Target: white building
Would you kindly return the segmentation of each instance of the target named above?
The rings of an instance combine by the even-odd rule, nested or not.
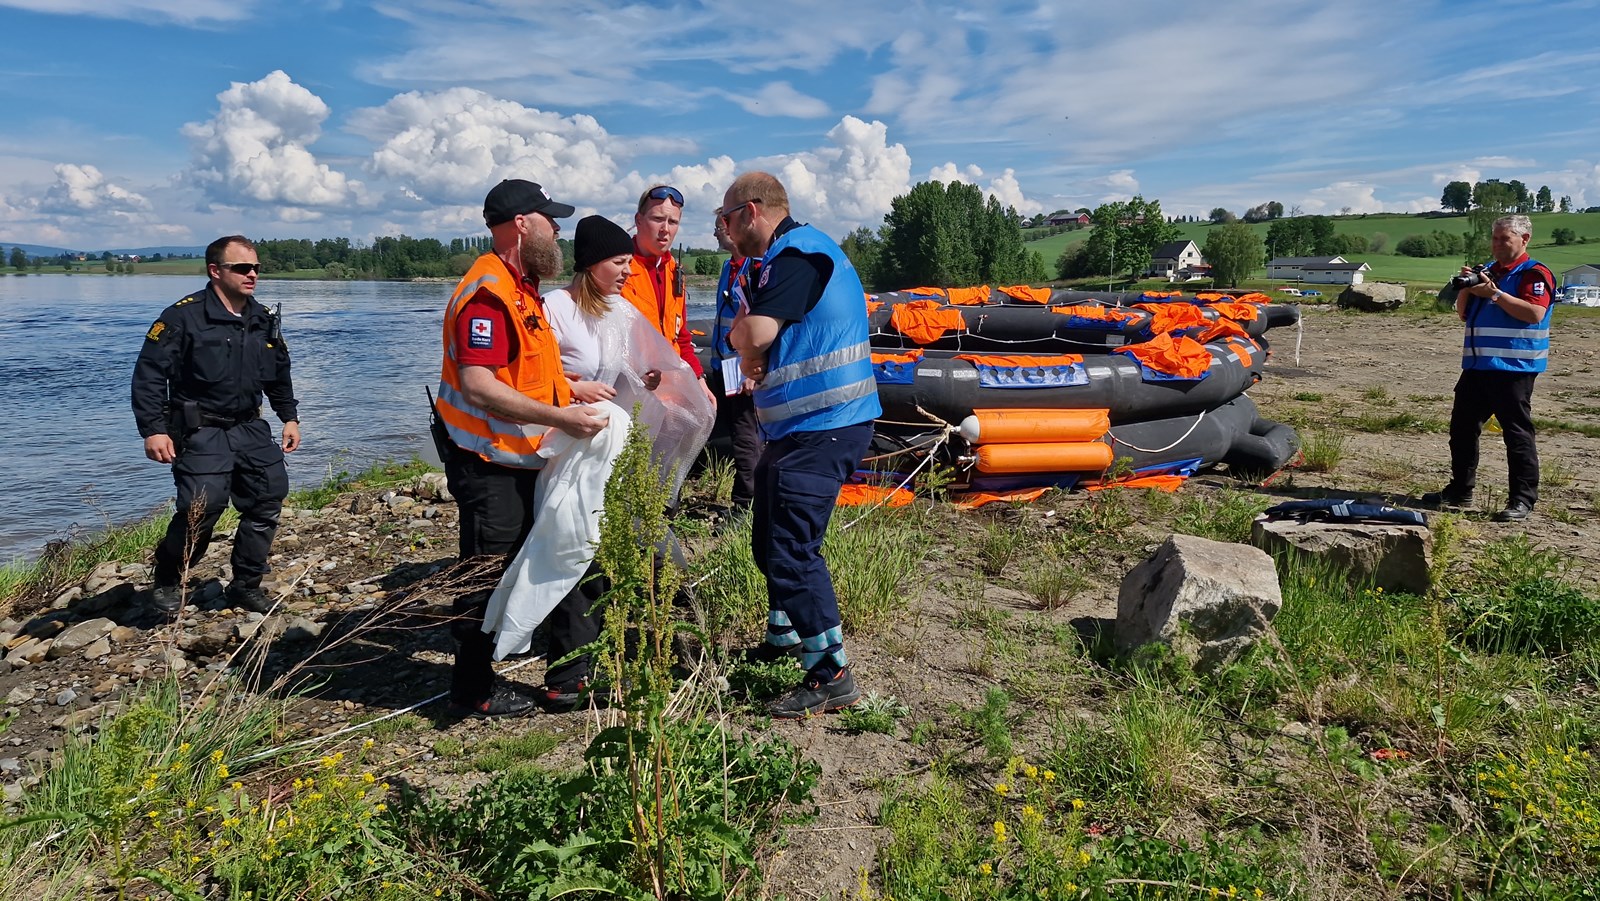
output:
[[[1282,279],[1324,284],[1343,284],[1348,285],[1361,284],[1364,280],[1364,273],[1372,270],[1369,264],[1347,262],[1341,255],[1326,257],[1293,257],[1273,258],[1267,265],[1269,279]]]
[[[1580,285],[1595,286],[1600,285],[1600,262],[1581,265],[1567,270],[1560,275],[1563,286],[1571,286]]]
[[[1193,240],[1181,240],[1166,243],[1157,248],[1152,254],[1152,260],[1146,272],[1147,276],[1165,278],[1170,281],[1176,280],[1190,272],[1204,266],[1203,256]]]

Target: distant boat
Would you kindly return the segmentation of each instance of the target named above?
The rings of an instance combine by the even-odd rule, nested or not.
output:
[[[1561,291],[1560,302],[1590,307],[1600,307],[1600,286],[1588,285],[1568,285]]]

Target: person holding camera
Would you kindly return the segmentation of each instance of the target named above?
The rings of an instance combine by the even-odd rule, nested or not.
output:
[[[1507,451],[1510,486],[1506,507],[1493,517],[1498,522],[1526,520],[1537,501],[1540,471],[1530,404],[1536,378],[1547,366],[1554,278],[1548,267],[1530,258],[1525,250],[1532,237],[1532,221],[1523,214],[1498,218],[1492,226],[1492,262],[1476,267],[1465,267],[1441,296],[1455,295],[1456,312],[1465,324],[1461,377],[1456,384],[1449,433],[1452,479],[1441,491],[1424,495],[1423,501],[1438,506],[1470,505],[1475,486],[1481,430],[1491,415],[1499,421]]]
[[[288,349],[283,339],[278,315],[254,299],[260,266],[255,244],[240,234],[214,240],[204,251],[208,285],[167,307],[146,334],[132,377],[132,406],[147,458],[171,466],[176,490],[175,512],[155,553],[151,606],[162,619],[177,617],[186,602],[184,580],[190,566],[204,558],[218,520],[231,499],[240,516],[234,536],[227,598],[229,605],[264,614],[272,605],[261,586],[289,482],[284,457],[298,448],[301,438]],[[280,444],[260,412],[262,394],[283,424]]]

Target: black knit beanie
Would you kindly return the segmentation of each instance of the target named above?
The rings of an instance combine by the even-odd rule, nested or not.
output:
[[[574,271],[581,271],[603,260],[632,253],[634,248],[633,239],[624,229],[603,216],[591,215],[580,220],[576,225],[574,247]]]

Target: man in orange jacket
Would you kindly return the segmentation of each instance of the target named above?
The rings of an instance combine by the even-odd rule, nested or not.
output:
[[[455,289],[444,316],[442,369],[432,428],[451,492],[460,508],[459,553],[461,560],[490,558],[502,567],[517,553],[533,525],[535,488],[544,460],[536,453],[544,430],[524,426],[552,426],[580,439],[592,436],[608,425],[608,416],[586,405],[573,405],[558,346],[544,314],[538,280],[558,276],[563,267],[556,219],[572,215],[574,207],[552,200],[537,183],[508,178],[488,193],[483,210],[494,248],[477,259]],[[482,630],[488,591],[475,591],[455,600],[457,646],[450,697],[458,710],[482,717],[529,713],[535,703],[498,680],[492,668],[493,638]],[[575,588],[548,617],[551,664],[599,637],[598,620],[587,615],[596,599]],[[569,709],[580,701],[589,673],[586,657],[549,667],[542,699],[551,709]]]
[[[679,190],[669,185],[656,185],[640,195],[634,221],[636,230],[630,273],[621,293],[668,341],[677,345],[681,357],[701,380],[702,387],[715,409],[717,399],[704,382],[705,375],[694,346],[687,322],[687,294],[682,273],[670,250],[680,228],[684,197]]]

